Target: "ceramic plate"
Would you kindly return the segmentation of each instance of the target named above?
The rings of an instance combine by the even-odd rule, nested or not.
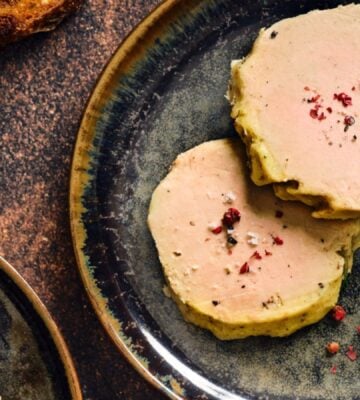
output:
[[[88,104],[78,136],[72,168],[71,191],[71,221],[75,249],[82,277],[93,304],[104,326],[120,349],[143,376],[172,398],[203,399],[360,399],[359,363],[350,361],[344,354],[347,345],[359,346],[355,325],[359,322],[359,269],[357,265],[343,292],[341,301],[350,313],[343,324],[335,326],[328,318],[285,339],[257,338],[227,342],[221,342],[205,331],[184,322],[173,301],[165,297],[162,290],[164,281],[156,250],[146,224],[147,212],[152,191],[167,172],[176,155],[206,140],[235,135],[229,115],[229,106],[224,96],[227,88],[230,60],[241,58],[247,54],[260,28],[285,17],[294,16],[312,9],[337,6],[340,1],[210,0],[170,0],[165,2],[140,24],[120,47],[104,71]],[[331,358],[326,356],[325,345],[330,340],[340,341],[343,353]],[[337,365],[337,374],[329,373],[333,365]]]
[[[31,288],[16,271],[5,260],[0,257],[0,398],[4,400],[81,400],[82,396],[74,367],[68,351],[55,323],[51,318],[45,307]]]

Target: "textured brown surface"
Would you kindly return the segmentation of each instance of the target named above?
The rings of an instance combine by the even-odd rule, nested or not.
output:
[[[126,362],[104,332],[94,313],[83,289],[74,258],[69,230],[68,211],[68,194],[70,163],[77,130],[86,101],[101,70],[122,39],[160,0],[111,0],[107,2],[89,0],[77,14],[70,17],[54,32],[41,34],[6,48],[0,51],[0,149],[0,252],[30,283],[46,305],[59,325],[72,354],[78,371],[85,400],[146,399],[164,399],[161,395],[146,383]]]

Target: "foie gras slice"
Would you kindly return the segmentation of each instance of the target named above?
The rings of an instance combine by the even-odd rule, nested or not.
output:
[[[235,120],[235,126],[246,144],[252,167],[252,179],[258,186],[275,182],[275,193],[283,199],[298,200],[315,207],[314,218],[352,218],[360,216],[360,6],[352,4],[324,11],[315,11],[293,18],[283,20],[260,32],[251,52],[244,60],[232,61],[232,78],[229,92],[232,105],[232,116]]]
[[[245,156],[242,151],[240,139],[223,139],[202,144],[178,156],[169,173],[153,193],[148,218],[148,223],[157,247],[166,280],[171,293],[186,320],[210,330],[220,339],[233,339],[256,335],[286,336],[300,328],[320,320],[336,303],[344,271],[351,264],[353,247],[359,232],[359,225],[355,220],[343,221],[319,220],[312,218],[308,208],[300,203],[285,202],[275,197],[270,187],[259,188],[246,178]],[[235,216],[232,229],[223,217]],[[236,217],[240,212],[240,222]]]

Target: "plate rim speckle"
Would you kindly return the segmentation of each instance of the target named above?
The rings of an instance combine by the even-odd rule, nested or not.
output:
[[[90,178],[87,171],[91,161],[90,156],[92,140],[95,136],[96,123],[99,111],[103,108],[106,103],[107,96],[114,84],[145,53],[146,43],[151,43],[171,20],[176,19],[177,14],[190,7],[202,4],[202,0],[164,0],[134,28],[119,46],[106,65],[99,77],[85,108],[78,132],[74,149],[71,169],[69,198],[70,224],[74,250],[78,267],[83,283],[93,307],[101,323],[116,346],[138,373],[153,386],[172,399],[179,400],[184,399],[184,393],[180,383],[173,377],[166,383],[148,369],[146,364],[118,333],[121,329],[120,323],[111,313],[107,306],[107,300],[101,294],[91,273],[83,248],[86,238],[86,230],[82,220],[82,214],[85,210],[82,204],[82,195]],[[236,398],[241,400],[241,396]]]

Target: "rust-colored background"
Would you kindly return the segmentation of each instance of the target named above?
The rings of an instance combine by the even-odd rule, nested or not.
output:
[[[73,252],[69,227],[68,197],[70,166],[73,148],[83,109],[99,74],[111,55],[125,36],[161,0],[88,0],[76,14],[68,18],[53,32],[41,34],[5,48],[0,54],[0,254],[13,264],[32,286],[46,305],[62,331],[74,359],[85,399],[90,400],[112,400],[123,399],[160,400],[165,399],[140,377],[127,363],[109,339],[97,319],[82,286]]]

